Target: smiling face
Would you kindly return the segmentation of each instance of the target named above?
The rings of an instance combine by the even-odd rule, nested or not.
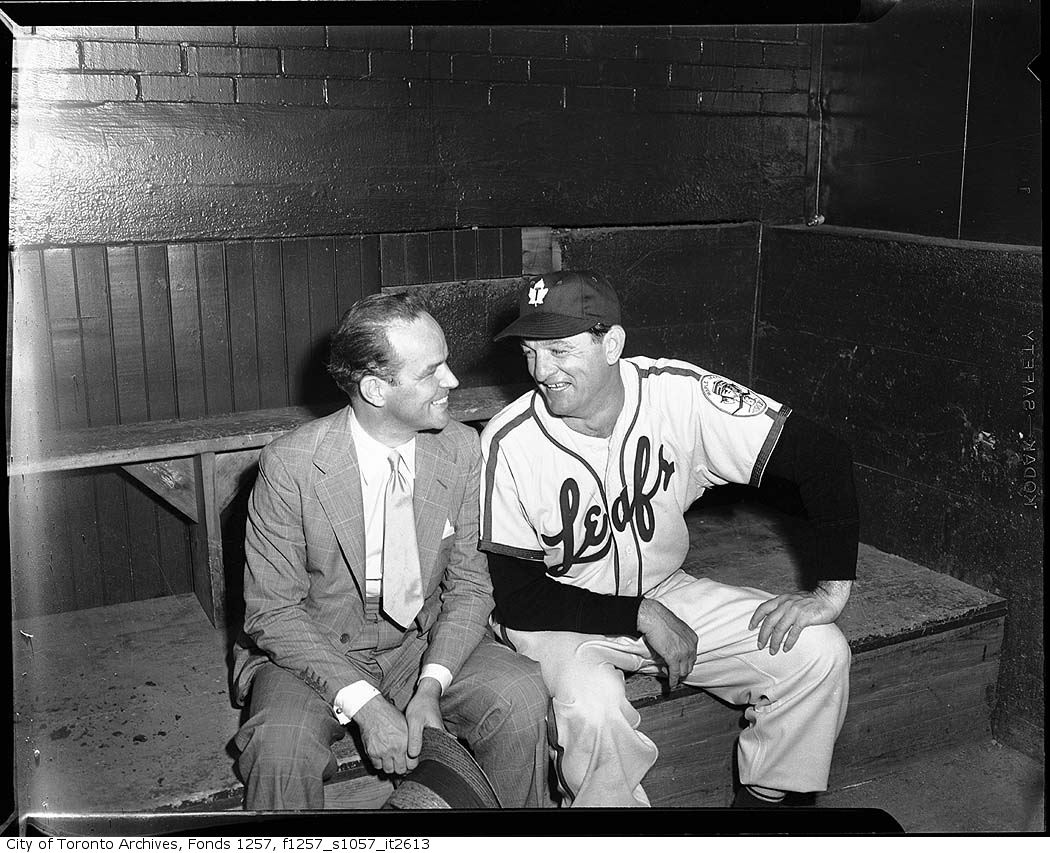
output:
[[[588,331],[566,338],[547,340],[521,339],[521,345],[528,369],[543,395],[552,414],[593,424],[595,420],[604,420],[602,414],[616,406],[619,392],[619,373],[618,360],[622,343],[612,331],[597,341]]]
[[[392,432],[403,435],[406,442],[418,431],[444,428],[449,422],[449,391],[460,384],[447,363],[449,352],[441,327],[428,313],[408,324],[395,324],[387,329],[387,335],[398,369],[393,382],[383,382],[383,424]]]

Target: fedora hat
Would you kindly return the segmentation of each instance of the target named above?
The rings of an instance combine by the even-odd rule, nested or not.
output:
[[[381,809],[413,810],[418,809],[486,809],[502,807],[494,790],[484,772],[466,748],[453,735],[434,727],[425,727],[423,731],[422,746],[417,766],[400,780],[394,792],[384,804]]]

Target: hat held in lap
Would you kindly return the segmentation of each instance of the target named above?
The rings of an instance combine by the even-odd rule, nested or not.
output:
[[[402,810],[421,809],[485,809],[502,807],[491,784],[468,750],[453,735],[434,727],[424,727],[422,746],[417,766],[403,778],[382,808]]]

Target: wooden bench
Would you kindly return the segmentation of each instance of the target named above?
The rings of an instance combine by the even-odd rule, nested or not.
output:
[[[8,477],[118,465],[193,523],[193,590],[213,626],[224,627],[227,615],[221,522],[221,514],[238,492],[255,479],[253,470],[263,447],[276,437],[308,421],[335,411],[342,403],[311,407],[303,406],[269,409],[188,420],[170,420],[91,428],[38,436],[32,443],[9,448]],[[529,386],[509,385],[457,389],[451,393],[450,412],[453,418],[466,422],[485,422]]]
[[[231,743],[242,713],[229,702],[229,642],[213,629],[191,594],[28,619],[15,623],[15,741],[20,813],[174,812],[241,808],[242,789],[235,775]],[[840,624],[854,652],[850,707],[833,763],[831,787],[840,788],[885,772],[909,756],[948,745],[989,738],[1006,603],[999,597],[862,544],[857,585]],[[699,690],[684,688],[667,694],[657,678],[631,677],[627,689],[642,718],[641,728],[660,746],[660,758],[644,782],[656,806],[725,806],[731,797],[733,742],[740,729],[741,709],[725,705]],[[792,588],[798,564],[794,527],[787,518],[758,505],[737,504],[692,511],[687,515],[693,546],[684,567],[691,573],[776,591]],[[374,807],[389,795],[390,784],[372,773],[347,737],[338,747],[339,772],[325,790],[328,807]]]

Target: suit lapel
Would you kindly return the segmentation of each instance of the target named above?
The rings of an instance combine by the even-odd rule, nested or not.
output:
[[[360,472],[349,422],[350,407],[347,407],[319,446],[314,457],[314,464],[323,472],[316,485],[317,497],[327,515],[362,597],[365,589],[365,552],[363,504]]]
[[[425,433],[417,435],[415,475],[413,502],[417,533],[417,540],[424,585],[427,589],[430,574],[437,570],[437,556],[444,529],[444,525],[449,516],[447,491],[454,472],[453,463],[443,445],[436,436]]]

